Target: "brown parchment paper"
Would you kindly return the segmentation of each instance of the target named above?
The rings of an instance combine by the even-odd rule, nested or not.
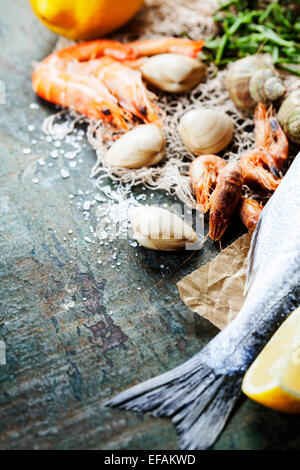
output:
[[[244,296],[243,292],[246,279],[247,265],[247,257],[251,240],[250,234],[245,234],[225,249],[215,258],[209,263],[184,278],[177,284],[180,296],[184,303],[192,310],[208,320],[220,329],[224,328],[237,316],[244,301]]]

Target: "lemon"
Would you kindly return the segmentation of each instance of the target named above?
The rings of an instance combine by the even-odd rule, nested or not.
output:
[[[249,369],[244,378],[242,389],[245,394],[252,399],[272,409],[283,412],[289,413],[300,414],[300,308],[297,308],[288,318],[279,329],[266,346]]]
[[[104,36],[118,28],[129,20],[142,6],[144,0],[30,0],[33,8],[36,14],[45,25],[53,31],[64,36],[74,39],[92,39]]]

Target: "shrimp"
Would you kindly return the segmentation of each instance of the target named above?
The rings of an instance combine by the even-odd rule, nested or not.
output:
[[[278,170],[281,170],[287,162],[289,149],[289,143],[286,135],[280,125],[277,119],[274,117],[269,120],[272,133],[272,138],[270,143],[267,149],[272,156],[274,160]]]
[[[241,219],[244,224],[249,231],[249,232],[253,232],[258,222],[263,206],[253,199],[247,198],[243,196],[240,201],[239,210]]]
[[[248,152],[242,156],[240,160],[240,164],[242,171],[244,179],[244,183],[250,187],[255,187],[259,186],[263,189],[269,191],[275,191],[279,185],[282,179],[277,178],[270,173],[265,167],[269,159],[269,155],[267,151],[263,148],[254,148],[253,150]]]
[[[112,57],[119,61],[126,60],[131,60],[137,58],[136,53],[130,45],[111,40],[95,40],[77,44],[73,46],[63,49],[54,53],[44,60],[51,60],[51,57],[59,58],[66,62],[76,60],[80,62],[84,62],[104,56]]]
[[[142,81],[140,72],[133,70],[139,57],[167,52],[179,53],[195,57],[203,46],[204,42],[173,38],[162,38],[162,39],[140,41],[124,44],[109,40],[100,40],[81,43],[54,53],[49,56],[38,65],[33,75],[32,81],[34,90],[38,95],[47,100],[59,105],[72,108],[88,117],[104,120],[118,128],[127,129],[126,121],[132,120],[134,115],[146,122],[160,124],[155,105],[151,103],[150,96]],[[130,63],[134,64],[131,70]]]
[[[33,87],[37,94],[46,100],[64,107],[72,108],[85,116],[97,119],[101,119],[108,123],[112,124],[118,128],[127,129],[126,121],[130,117],[128,113],[120,107],[117,100],[99,80],[92,76],[69,73],[61,68],[52,68],[49,63],[40,65],[33,75]]]
[[[129,115],[133,115],[139,118],[145,122],[156,123],[160,125],[160,121],[154,105],[150,100],[151,94],[146,88],[143,83],[140,71],[129,68],[122,63],[108,57],[103,57],[88,62],[71,64],[73,73],[88,76],[94,76],[102,83],[117,100],[120,106],[128,111]]]
[[[216,187],[211,196],[211,203],[209,227],[209,237],[214,241],[220,241],[228,227],[233,213],[240,199],[243,183],[243,177],[240,165],[236,162],[231,162],[224,167],[220,172],[217,181]]]
[[[193,193],[196,195],[197,202],[203,209],[204,213],[206,213],[210,206],[210,196],[217,183],[217,178],[220,170],[226,166],[226,162],[220,157],[213,155],[208,154],[200,156],[195,159],[190,166],[189,173],[191,180]]]
[[[196,41],[180,38],[167,37],[169,38],[162,38],[150,40],[145,40],[137,41],[129,43],[135,53],[137,57],[145,56],[149,56],[166,53],[172,53],[184,55],[196,58],[206,42],[202,40]]]
[[[102,68],[98,76],[102,82],[117,99],[120,105],[130,113],[147,123],[155,123],[160,124],[160,119],[155,109],[155,105],[151,103],[149,97],[151,96],[142,81],[142,77],[139,71],[130,69],[118,62],[114,62],[114,63]]]
[[[272,107],[267,111],[265,106],[262,104],[258,104],[255,111],[255,140],[257,148],[264,147],[268,152],[268,162],[266,162],[271,172],[275,176],[279,177],[279,172],[283,167],[288,157],[289,145],[288,140],[277,119],[272,116]]]

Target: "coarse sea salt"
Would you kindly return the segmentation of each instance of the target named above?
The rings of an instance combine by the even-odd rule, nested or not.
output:
[[[53,150],[50,152],[50,156],[54,159],[57,159],[58,157],[58,152],[57,150]]]
[[[66,177],[67,179],[70,175],[69,171],[65,170],[66,169],[61,169],[60,173],[62,178],[66,179]]]
[[[91,201],[84,201],[83,206],[83,210],[85,211],[89,211],[91,205]]]
[[[68,151],[70,152],[65,152],[65,158],[69,159],[73,160],[72,159],[76,158],[77,154],[77,152],[73,151]]]

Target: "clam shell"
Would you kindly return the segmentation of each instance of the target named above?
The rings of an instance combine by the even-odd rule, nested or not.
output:
[[[163,130],[155,124],[145,124],[137,127],[123,135],[120,139],[115,142],[105,155],[105,163],[110,166],[136,169],[145,166],[152,166],[160,162],[164,156],[165,152],[165,138]]]
[[[173,251],[185,249],[186,244],[193,244],[197,242],[198,238],[196,233],[191,226],[186,223],[177,215],[165,209],[154,206],[139,206],[131,209],[129,215],[133,232],[133,237],[144,247],[155,250],[168,251]]]
[[[198,155],[211,154],[215,154],[226,148],[231,141],[233,136],[234,127],[232,119],[224,112],[214,109],[199,108],[198,109],[187,112],[181,119],[179,127],[179,133],[182,140],[186,147],[194,154]]]
[[[164,91],[174,93],[188,91],[201,82],[206,75],[206,66],[199,60],[189,57],[177,54],[160,54],[147,59],[140,69],[144,78],[152,84]]]

